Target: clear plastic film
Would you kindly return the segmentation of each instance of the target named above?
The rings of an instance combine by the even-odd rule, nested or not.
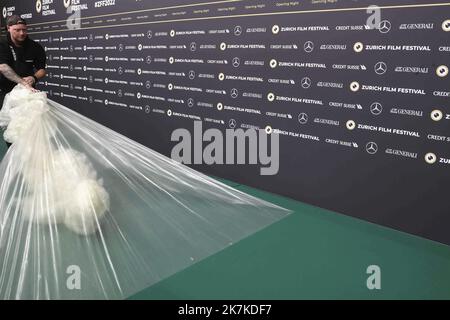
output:
[[[217,252],[286,216],[289,211],[236,190],[172,160],[125,137],[47,98],[44,92],[34,93],[18,85],[6,98],[0,114],[0,124],[5,127],[4,138],[12,144],[0,165],[0,299],[120,299],[125,298]]]

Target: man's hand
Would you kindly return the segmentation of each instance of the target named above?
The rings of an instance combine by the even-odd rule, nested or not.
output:
[[[29,86],[33,86],[35,84],[35,80],[34,77],[30,76],[26,77],[23,78],[23,79]]]
[[[30,85],[25,79],[25,78],[19,83],[21,84],[26,88],[32,91],[32,92],[36,92],[39,90],[37,90]]]

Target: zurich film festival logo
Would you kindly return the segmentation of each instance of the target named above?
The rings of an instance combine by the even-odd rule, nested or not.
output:
[[[236,120],[230,119],[228,124],[229,128],[225,129],[225,137],[222,131],[216,128],[212,128],[208,129],[203,132],[202,121],[194,121],[193,136],[189,130],[185,128],[179,128],[173,131],[171,135],[171,141],[178,142],[172,149],[171,154],[171,158],[176,161],[184,164],[231,165],[237,164],[260,165],[260,175],[276,175],[279,170],[279,135],[273,132],[272,128],[268,126],[264,129],[258,129],[250,128],[244,131],[240,128],[236,129],[237,125]],[[207,143],[206,147],[203,143]]]
[[[41,0],[37,0],[35,6],[36,11],[37,13],[41,13],[42,9],[42,2]]]
[[[81,10],[77,10],[77,8],[71,6],[73,0],[58,0],[61,1],[65,9],[66,7],[66,12],[69,16],[66,20],[66,25],[69,30],[81,29]],[[53,1],[36,0],[35,5],[36,13],[45,15],[52,14],[56,14],[55,10],[50,8],[50,5],[53,4]]]

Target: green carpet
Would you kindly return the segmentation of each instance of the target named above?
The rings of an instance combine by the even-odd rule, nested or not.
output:
[[[235,188],[295,211],[292,215],[223,251],[135,295],[131,299],[236,299],[240,300],[253,299],[450,299],[450,247],[366,222],[241,185],[234,184]],[[369,265],[378,265],[381,269],[381,290],[369,290],[366,285],[367,275],[366,270]]]
[[[295,211],[290,216],[214,255],[178,273],[135,295],[130,299],[235,299],[239,300],[256,299],[450,299],[450,247],[329,211],[308,205],[303,203],[227,181],[220,180],[242,191]],[[366,270],[369,265],[378,265],[381,269],[381,290],[369,290],[366,285],[367,275]],[[0,143],[0,157],[7,151],[4,143]]]
[[[7,151],[7,147],[5,143],[1,138],[0,140],[0,158],[4,158],[3,157]],[[0,130],[0,133],[3,134],[3,132],[4,131]]]

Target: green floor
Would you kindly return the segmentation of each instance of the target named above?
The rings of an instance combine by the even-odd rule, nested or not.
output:
[[[235,188],[292,210],[293,214],[246,239],[178,273],[135,295],[132,299],[334,299],[450,299],[450,247],[298,202],[231,182],[224,181]],[[381,269],[381,290],[368,290],[366,284],[366,268],[370,265],[378,265]],[[1,158],[6,150],[1,142],[0,154]]]
[[[329,211],[237,184],[228,183],[240,190],[293,210],[293,214],[256,234],[213,256],[135,295],[133,299],[450,299],[450,247]],[[381,290],[369,290],[366,285],[367,275],[366,270],[369,265],[378,265],[381,269]]]

